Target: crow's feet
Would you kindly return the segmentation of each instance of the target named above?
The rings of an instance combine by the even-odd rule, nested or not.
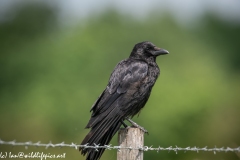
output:
[[[147,130],[143,127],[142,127],[135,122],[133,121],[129,118],[126,119],[135,127],[140,129],[145,133],[149,134]]]

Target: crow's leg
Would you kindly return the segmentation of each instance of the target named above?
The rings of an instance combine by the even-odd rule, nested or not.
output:
[[[129,127],[126,123],[125,124],[123,120],[121,120],[122,125],[126,128]]]
[[[148,132],[145,128],[144,130],[144,127],[142,127],[133,121],[129,118],[125,119],[127,120],[135,127],[140,129],[144,132],[148,134]]]

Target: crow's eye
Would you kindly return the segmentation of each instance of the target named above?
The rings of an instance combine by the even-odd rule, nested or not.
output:
[[[150,49],[150,47],[148,47],[145,49],[149,51]]]

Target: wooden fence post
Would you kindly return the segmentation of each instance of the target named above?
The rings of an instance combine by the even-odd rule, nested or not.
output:
[[[138,128],[128,127],[130,128],[122,128],[119,130],[118,137],[119,146],[122,147],[130,147],[134,148],[143,147],[144,143],[144,132]],[[119,149],[117,152],[117,160],[143,160],[143,152],[142,150],[138,150],[132,149],[134,150],[126,149]]]

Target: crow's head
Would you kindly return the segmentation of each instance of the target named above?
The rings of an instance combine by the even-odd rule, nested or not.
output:
[[[131,53],[130,57],[135,58],[145,59],[150,57],[154,57],[154,60],[157,56],[162,55],[169,54],[169,52],[167,50],[160,48],[157,47],[152,43],[148,41],[144,41],[146,42],[141,42],[135,45]]]

